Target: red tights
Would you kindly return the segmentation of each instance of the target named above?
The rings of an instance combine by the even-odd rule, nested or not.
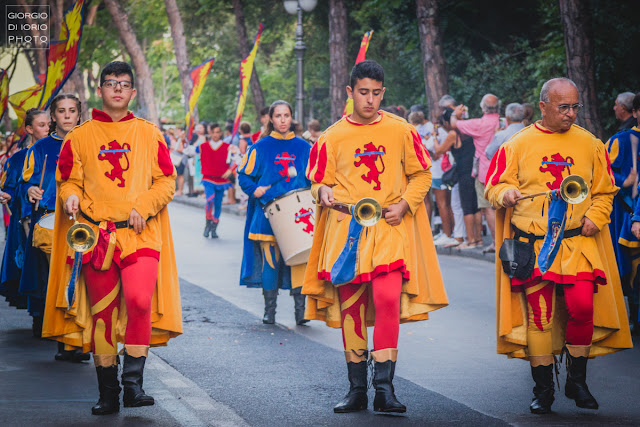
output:
[[[157,280],[158,266],[158,260],[152,257],[139,257],[138,261],[120,270],[114,262],[108,271],[97,271],[89,264],[84,265],[82,271],[84,276],[92,313],[93,323],[92,351],[96,354],[117,354],[117,347],[115,326],[118,318],[118,310],[120,306],[120,289],[119,280],[121,280],[124,299],[127,311],[127,323],[125,335],[125,343],[132,345],[149,345],[151,333],[151,303]]]
[[[529,309],[529,317],[528,336],[530,355],[536,355],[552,354],[551,331],[555,308],[555,283],[545,281],[534,285],[526,286],[525,290]],[[568,314],[565,340],[567,344],[586,346],[591,344],[593,332],[593,303],[594,283],[586,281],[581,281],[571,285],[563,285],[564,298]]]
[[[339,293],[341,308],[343,343],[346,350],[359,350],[368,348],[368,343],[366,325],[366,316],[369,300],[369,292],[372,292],[373,301],[376,313],[374,328],[373,344],[375,351],[390,348],[397,348],[399,332],[400,310],[400,299],[402,283],[402,273],[398,271],[380,275],[373,279],[369,287],[369,283],[343,285],[339,287]]]

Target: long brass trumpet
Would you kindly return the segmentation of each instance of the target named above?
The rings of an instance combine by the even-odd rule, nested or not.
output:
[[[559,190],[559,196],[569,204],[578,204],[584,201],[587,197],[589,190],[586,181],[580,175],[570,175],[562,180]],[[532,199],[539,196],[547,196],[556,190],[550,190],[543,192],[537,193],[520,197],[516,200],[518,201],[530,198]]]
[[[73,218],[75,221],[68,231],[66,237],[67,244],[76,252],[86,252],[94,246],[96,242],[96,235],[92,228],[86,224],[78,222],[74,214]]]
[[[374,226],[383,216],[383,210],[379,202],[372,198],[366,197],[361,199],[356,204],[349,204],[338,202],[334,202],[332,209],[345,213],[351,214],[359,225],[366,227]]]

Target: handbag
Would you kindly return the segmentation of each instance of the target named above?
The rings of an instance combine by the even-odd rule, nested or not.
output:
[[[524,280],[530,277],[533,272],[535,265],[535,257],[533,241],[525,242],[515,239],[505,239],[500,249],[498,256],[502,262],[503,270],[509,277]]]
[[[172,164],[176,167],[180,166],[180,165],[182,162],[183,158],[183,154],[179,153],[175,151],[171,151],[173,152],[170,152],[170,157]]]
[[[459,179],[457,171],[457,165],[453,164],[447,171],[442,174],[441,180],[442,184],[446,186],[450,190],[457,184]]]

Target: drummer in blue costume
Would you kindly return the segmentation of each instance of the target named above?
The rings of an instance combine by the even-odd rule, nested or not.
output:
[[[636,126],[630,129],[622,130],[610,138],[606,145],[608,150],[615,179],[615,183],[620,189],[613,202],[613,210],[611,216],[610,229],[618,267],[624,291],[628,298],[630,320],[632,327],[632,332],[635,336],[640,334],[640,317],[639,313],[640,299],[640,276],[637,271],[640,264],[640,207],[637,202],[638,198],[638,165],[640,161],[640,128]],[[636,95],[633,102],[633,116],[640,117],[640,95]]]
[[[296,324],[302,325],[308,321],[304,319],[305,296],[300,293],[304,277],[305,264],[290,267],[285,265],[269,222],[263,211],[264,206],[288,192],[310,187],[310,182],[305,176],[311,146],[292,132],[292,108],[287,102],[280,100],[273,103],[269,109],[269,120],[267,135],[250,147],[238,170],[239,182],[244,192],[250,196],[244,235],[244,248],[240,284],[249,287],[262,287],[265,301],[265,312],[263,321],[266,325],[275,323],[276,302],[279,289],[290,289],[294,299]]]
[[[44,310],[44,302],[46,297],[49,272],[49,263],[53,240],[53,220],[50,227],[38,222],[46,216],[52,220],[56,204],[56,183],[55,176],[58,159],[64,136],[80,122],[81,103],[74,94],[60,94],[53,99],[50,108],[51,119],[48,136],[37,141],[27,152],[20,182],[21,188],[21,205],[29,207],[30,223],[25,250],[25,265],[31,266],[22,270],[20,282],[20,292],[29,296],[30,300],[38,303],[39,310]],[[70,347],[66,349],[64,343],[58,343],[58,351],[55,360],[78,362],[89,359],[89,354]]]
[[[22,218],[30,216],[30,207],[23,207],[22,188],[19,183],[27,151],[37,140],[46,137],[49,127],[49,118],[43,110],[31,109],[26,112],[24,124],[28,135],[23,148],[12,155],[6,162],[0,183],[3,201],[9,201],[9,206],[12,213],[9,224],[2,265],[2,271],[0,285],[0,295],[4,295],[11,305],[15,305],[19,308],[28,308],[30,314],[33,318],[33,336],[41,337],[43,308],[42,302],[25,296],[19,293],[20,274],[24,264],[25,245],[27,238]]]

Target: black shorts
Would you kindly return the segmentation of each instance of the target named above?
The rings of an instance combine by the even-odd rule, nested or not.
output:
[[[176,172],[178,176],[184,175],[185,168],[185,164],[183,163],[179,163],[181,164],[176,167]]]

